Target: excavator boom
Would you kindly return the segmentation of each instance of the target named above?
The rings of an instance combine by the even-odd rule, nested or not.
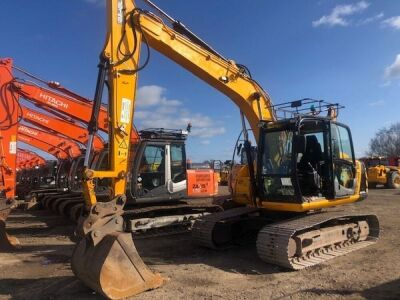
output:
[[[139,60],[141,32],[125,25],[133,21],[132,16],[126,16],[124,12],[131,12],[134,4],[128,1],[107,1],[108,21],[108,33],[106,45],[101,56],[92,114],[89,124],[89,135],[93,137],[97,130],[103,88],[107,79],[110,92],[109,106],[110,132],[110,170],[96,171],[88,169],[88,165],[92,144],[89,138],[85,160],[84,191],[86,210],[79,223],[77,231],[81,238],[74,251],[71,263],[75,275],[95,290],[112,299],[118,299],[134,295],[149,289],[157,288],[163,284],[163,278],[158,274],[152,273],[143,262],[137,252],[132,239],[132,234],[124,232],[122,214],[126,199],[125,195],[132,124],[135,104],[136,78],[140,69]],[[94,179],[99,177],[112,179],[111,189],[112,193],[109,202],[97,202],[94,184]]]
[[[256,81],[252,79],[245,67],[223,57],[214,52],[211,52],[202,45],[198,44],[166,25],[160,18],[153,14],[138,9],[132,12],[137,27],[142,31],[145,38],[144,40],[152,48],[156,50],[218,90],[223,93],[239,107],[246,117],[253,131],[255,139],[258,139],[259,134],[259,129],[257,125],[260,120],[269,121],[276,120],[272,108],[272,104],[269,96]],[[176,21],[172,24],[182,24]]]
[[[11,70],[9,63],[13,63],[10,59],[6,64],[0,61],[0,82],[5,83],[0,86],[0,251],[15,249],[20,244],[15,238],[8,235],[5,230],[5,222],[11,210],[15,205],[14,199],[16,192],[15,183],[16,173],[17,133],[17,129],[15,125],[18,121],[18,105],[14,102],[9,103],[4,100],[5,99],[13,96],[8,88],[8,85],[12,79]]]
[[[12,72],[11,68],[12,60],[9,59],[4,61],[0,61],[0,83],[1,81],[0,90],[0,165],[2,177],[0,181],[2,182],[3,188],[0,195],[1,197],[9,200],[15,198],[15,176],[17,141],[17,129],[15,125],[18,123],[18,112],[19,108],[17,103],[14,101],[6,101],[6,99],[12,99],[12,93],[9,88],[9,85],[12,80]]]

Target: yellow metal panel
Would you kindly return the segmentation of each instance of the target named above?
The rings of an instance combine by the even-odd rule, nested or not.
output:
[[[111,197],[125,193],[126,185],[126,177],[128,165],[128,156],[130,145],[130,137],[135,105],[135,99],[137,76],[137,72],[131,72],[138,68],[140,55],[141,33],[130,26],[131,19],[135,17],[129,13],[133,11],[134,5],[132,1],[116,0],[111,1],[107,1],[108,25],[108,34],[102,56],[108,63],[108,81],[110,89],[109,114],[110,120],[110,170],[102,171],[86,170],[85,177],[88,179],[84,181],[84,193],[86,205],[91,206],[96,203],[96,198],[93,178],[112,178]],[[131,55],[127,55],[135,49],[137,50]]]
[[[246,75],[241,72],[234,62],[223,59],[195,44],[185,37],[165,25],[161,20],[145,15],[140,15],[139,21],[148,42],[151,47],[163,54],[229,97],[243,112],[248,120],[253,131],[254,135],[257,141],[259,131],[258,124],[260,120],[274,120],[275,118],[270,107],[271,101],[268,95],[261,90],[259,86]],[[259,94],[259,101],[254,97]]]
[[[356,202],[361,198],[357,195],[354,195],[349,197],[332,200],[322,199],[318,201],[300,204],[287,203],[273,202],[263,202],[262,207],[269,210],[280,211],[303,212],[309,211],[310,210],[314,210],[346,204]]]

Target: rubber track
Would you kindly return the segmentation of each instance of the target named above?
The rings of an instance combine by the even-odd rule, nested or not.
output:
[[[225,221],[247,215],[247,214],[256,212],[259,209],[250,207],[239,207],[216,213],[204,217],[195,221],[192,228],[192,238],[193,242],[200,246],[215,249],[222,248],[215,244],[213,237],[213,231],[217,223],[221,221]]]
[[[289,269],[298,270],[315,265],[375,243],[379,236],[379,223],[376,215],[366,215],[358,214],[350,215],[343,212],[329,212],[311,215],[264,226],[259,232],[257,240],[257,251],[260,258],[266,262],[284,267]],[[288,258],[288,245],[290,238],[300,231],[307,230],[329,221],[341,218],[350,218],[349,223],[353,217],[357,220],[362,219],[366,220],[370,228],[370,233],[368,237],[365,241],[357,242],[353,242],[347,241],[338,245],[334,245],[315,250],[301,257]]]

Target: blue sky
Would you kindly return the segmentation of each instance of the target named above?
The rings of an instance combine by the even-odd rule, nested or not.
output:
[[[380,127],[399,121],[400,67],[400,21],[400,1],[337,1],[331,0],[309,1],[273,1],[257,0],[203,1],[157,0],[157,4],[172,16],[181,21],[226,57],[248,66],[253,76],[270,93],[274,104],[307,97],[339,102],[347,107],[340,113],[339,120],[351,126],[357,156],[363,155],[371,138]],[[92,97],[96,82],[98,56],[105,39],[105,8],[103,0],[43,1],[3,0],[0,21],[1,34],[3,38],[0,48],[0,57],[14,57],[15,64],[45,79],[59,81],[65,86],[87,97]],[[184,127],[188,120],[192,121],[194,131],[188,141],[188,156],[197,162],[206,159],[227,159],[231,157],[235,141],[240,129],[239,110],[226,97],[153,50],[149,66],[139,74],[140,90],[135,122],[140,129],[150,125],[168,127]],[[138,0],[137,4],[144,7],[143,2]]]

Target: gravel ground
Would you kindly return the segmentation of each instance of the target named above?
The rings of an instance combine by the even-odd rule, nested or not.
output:
[[[264,263],[258,258],[254,245],[222,251],[215,251],[199,248],[191,244],[189,233],[144,239],[135,241],[138,250],[149,267],[168,279],[162,288],[140,294],[134,299],[310,299],[400,299],[400,219],[398,215],[400,204],[400,191],[379,189],[371,191],[368,199],[360,203],[346,206],[348,210],[375,213],[379,216],[381,225],[381,238],[377,244],[335,259],[310,269],[294,272]],[[24,248],[13,253],[0,253],[0,299],[102,299],[102,297],[91,291],[73,276],[69,263],[74,244],[70,239],[74,226],[62,217],[55,216],[45,211],[25,212],[16,210],[8,219],[8,232],[18,237]]]

